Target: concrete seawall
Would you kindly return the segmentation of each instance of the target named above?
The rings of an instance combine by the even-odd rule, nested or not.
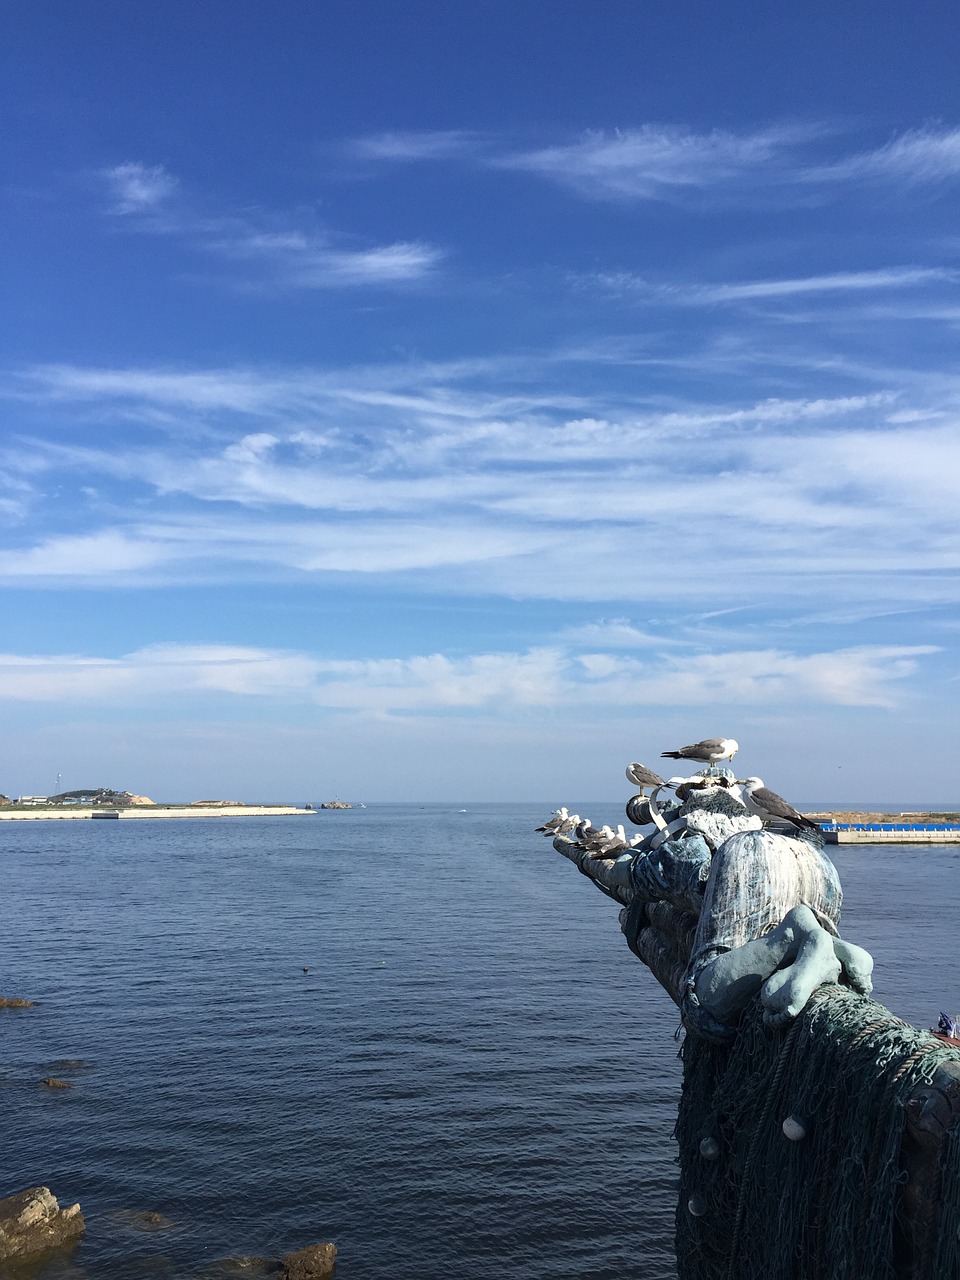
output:
[[[106,807],[96,808],[78,805],[61,808],[0,808],[0,820],[66,820],[98,818],[102,820],[109,814],[117,814],[120,820],[178,818],[222,818],[233,817],[313,815],[317,810],[286,806],[235,805],[222,807],[180,806],[132,806],[113,809]]]

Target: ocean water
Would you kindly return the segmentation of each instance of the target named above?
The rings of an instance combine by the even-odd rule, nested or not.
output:
[[[337,1242],[341,1280],[670,1280],[676,1176],[672,1130],[680,1082],[675,1008],[621,940],[615,908],[532,830],[547,814],[542,806],[408,806],[379,806],[289,819],[0,823],[0,994],[35,999],[32,1010],[0,1011],[0,1195],[46,1183],[63,1204],[81,1201],[88,1230],[79,1248],[30,1272],[38,1280],[212,1277],[225,1257],[280,1254],[321,1239]],[[960,847],[855,846],[832,849],[845,888],[844,934],[875,953],[877,998],[911,1023],[933,1025],[940,1009],[960,1011],[957,929]],[[44,1076],[66,1077],[74,1088],[54,1091],[39,1085]],[[616,821],[617,805],[585,809]]]

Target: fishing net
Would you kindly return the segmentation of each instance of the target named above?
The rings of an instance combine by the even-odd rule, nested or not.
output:
[[[930,1035],[910,1027],[876,1003],[839,985],[820,987],[799,1017],[783,1028],[766,1027],[758,1000],[746,1012],[735,1040],[728,1047],[688,1034],[683,1045],[684,1081],[676,1133],[680,1148],[681,1184],[677,1218],[677,1258],[679,1280],[896,1280],[897,1248],[903,1249],[904,1231],[894,1229],[906,1175],[900,1159],[906,1100],[946,1062],[960,1062],[960,1052]],[[943,1146],[937,1226],[910,1275],[917,1280],[960,1280],[960,1133],[956,1124]]]

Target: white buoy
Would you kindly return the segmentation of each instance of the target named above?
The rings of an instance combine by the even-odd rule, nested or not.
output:
[[[701,1217],[705,1215],[707,1210],[703,1201],[697,1197],[691,1197],[688,1201],[688,1209],[691,1214],[696,1217]]]
[[[797,1142],[803,1140],[807,1135],[807,1130],[803,1122],[793,1116],[789,1116],[782,1122],[782,1130],[785,1136],[791,1141]]]
[[[701,1155],[705,1160],[714,1161],[718,1159],[720,1154],[720,1148],[715,1138],[710,1136],[703,1138],[699,1145],[699,1150]]]

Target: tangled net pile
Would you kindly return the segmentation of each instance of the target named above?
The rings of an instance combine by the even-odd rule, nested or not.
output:
[[[677,1257],[680,1280],[895,1280],[896,1212],[904,1177],[899,1157],[908,1095],[931,1080],[940,1064],[960,1061],[958,1050],[909,1026],[881,1006],[840,986],[827,986],[817,991],[802,1014],[786,1029],[764,1025],[759,1001],[747,1011],[735,1042],[727,1048],[690,1034],[683,1043],[684,1083],[676,1134],[680,1146],[681,1188],[677,1220]],[[960,1121],[948,1135],[941,1157],[939,1227],[925,1257],[913,1260],[918,1280],[960,1280]]]

